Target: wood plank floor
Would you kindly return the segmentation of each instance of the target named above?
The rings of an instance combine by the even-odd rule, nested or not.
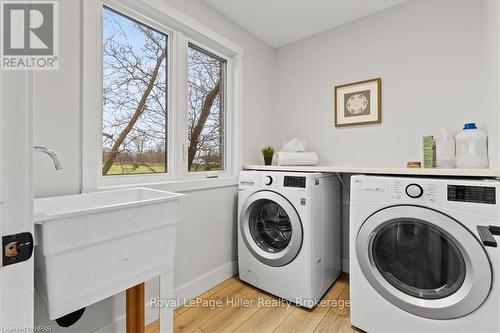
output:
[[[276,332],[295,332],[299,333],[316,332],[359,332],[350,326],[350,314],[347,300],[349,300],[349,284],[347,275],[342,275],[323,297],[323,302],[312,310],[308,310],[283,301],[252,286],[241,281],[236,277],[232,277],[204,293],[190,304],[177,308],[174,312],[174,333],[191,332],[205,333],[218,332],[248,332],[253,333]],[[146,332],[156,332],[155,328]],[[147,327],[153,328],[154,322]]]

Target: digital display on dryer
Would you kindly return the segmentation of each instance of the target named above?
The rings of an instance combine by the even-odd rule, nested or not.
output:
[[[453,185],[448,185],[448,192],[447,190],[448,201],[452,201],[472,203],[492,204],[496,204],[496,188],[494,187],[475,186]]]
[[[306,187],[306,177],[286,176],[284,178],[284,187],[304,188]]]

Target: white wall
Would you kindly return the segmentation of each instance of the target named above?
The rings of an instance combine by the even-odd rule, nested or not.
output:
[[[59,1],[59,71],[34,71],[34,144],[52,148],[59,156],[64,168],[56,172],[52,162],[46,154],[34,154],[35,186],[35,196],[61,195],[65,194],[78,193],[81,186],[81,117],[80,84],[81,70],[80,5],[79,1]]]
[[[275,106],[273,116],[275,146],[294,136],[306,139],[310,148],[318,152],[322,163],[332,163],[344,165],[405,165],[408,160],[421,160],[422,135],[435,134],[442,126],[454,130],[461,129],[464,122],[474,121],[489,133],[491,166],[499,166],[498,141],[499,118],[498,105],[498,50],[498,31],[488,7],[494,4],[483,1],[411,1],[278,49],[276,53]],[[337,85],[376,77],[382,77],[382,124],[341,128],[334,128],[333,101],[333,88]]]
[[[81,104],[81,0],[60,1],[60,70],[53,72],[35,72],[34,143],[55,149],[65,168],[56,172],[47,156],[35,156],[34,164],[36,197],[78,193],[81,188],[81,156],[82,152],[81,121],[82,117]],[[187,296],[228,275],[234,273],[236,256],[236,185],[205,190],[187,192],[181,203],[181,221],[178,227],[174,282],[177,296]],[[247,161],[260,162],[259,148],[271,141],[271,124],[270,119],[274,57],[274,50],[239,26],[200,1],[168,1],[174,6],[244,48],[243,73],[243,112],[242,116],[243,130],[242,136],[243,160]],[[42,300],[36,295],[36,312],[35,325],[53,325],[53,331],[69,331],[80,332],[100,330],[104,332],[123,327],[123,321],[115,322],[116,326],[111,322],[124,318],[124,296],[120,295],[103,301],[88,308],[82,319],[74,327],[67,329],[58,328],[55,322],[49,322]],[[157,281],[149,281],[147,285],[147,293],[153,295],[157,289]]]
[[[411,1],[403,4],[280,48],[276,50],[275,106],[273,114],[274,143],[277,147],[284,141],[294,137],[306,139],[310,149],[318,152],[322,163],[349,165],[402,166],[409,160],[422,160],[421,143],[423,135],[436,134],[442,126],[457,131],[465,122],[474,121],[489,134],[490,166],[499,167],[499,34],[499,3],[495,1]],[[335,85],[367,79],[382,77],[382,124],[341,128],[334,128],[333,89]],[[342,213],[343,263],[349,262],[349,192],[344,190]],[[349,187],[350,176],[344,175],[344,181]]]
[[[484,21],[484,39],[485,37],[484,47],[486,70],[486,80],[485,84],[486,98],[489,104],[489,109],[487,122],[492,125],[496,123],[498,127],[491,126],[489,133],[489,141],[490,157],[492,157],[492,165],[496,166],[500,165],[500,75],[500,1],[490,1],[485,1],[484,10],[485,14]],[[496,160],[494,157],[496,154]]]

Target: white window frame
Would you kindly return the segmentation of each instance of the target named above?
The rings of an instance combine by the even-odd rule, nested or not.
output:
[[[240,123],[242,64],[243,49],[162,1],[130,0],[101,0],[99,1],[84,1],[83,30],[83,90],[82,97],[83,101],[82,183],[83,191],[90,191],[103,188],[169,184],[176,190],[191,189],[222,186],[237,183],[238,172],[241,168],[240,151]],[[102,35],[103,28],[102,19],[102,10],[104,6],[153,28],[167,35],[168,45],[167,138],[167,173],[150,174],[102,175],[102,72],[103,68]],[[187,124],[186,120],[187,110],[187,47],[189,42],[226,60],[225,94],[225,169],[220,171],[192,172],[187,171]]]
[[[139,183],[147,176],[149,182],[168,181],[175,179],[172,172],[173,169],[171,165],[174,157],[173,147],[172,143],[174,139],[173,133],[175,117],[175,112],[171,111],[175,109],[175,101],[171,92],[170,86],[175,79],[173,68],[175,68],[175,61],[170,59],[173,48],[172,38],[176,33],[167,27],[157,22],[151,20],[146,16],[140,13],[133,11],[122,5],[116,1],[103,1],[103,8],[106,7],[118,13],[137,21],[162,33],[167,35],[167,88],[167,126],[166,130],[167,134],[166,160],[167,158],[166,173],[138,174],[129,174],[102,176],[102,163],[97,165],[99,178],[99,184],[105,185],[114,185],[126,183]],[[99,112],[101,143],[99,146],[100,153],[98,154],[102,157],[102,121],[103,117],[102,106],[102,95],[101,97],[101,107]],[[103,72],[102,65],[99,73]],[[101,76],[101,89],[102,87],[102,74]],[[103,42],[101,36],[101,47]]]
[[[228,139],[233,137],[233,113],[227,111],[234,109],[233,100],[234,88],[232,75],[233,71],[233,59],[181,33],[178,33],[179,42],[181,46],[178,50],[181,59],[179,69],[182,73],[179,74],[179,84],[183,83],[186,89],[179,89],[179,108],[185,110],[178,117],[179,121],[176,128],[182,129],[180,134],[179,141],[182,145],[178,150],[181,155],[177,159],[183,163],[179,167],[179,174],[182,179],[200,179],[226,177],[232,177],[232,153],[233,151],[232,142]],[[194,45],[199,48],[222,59],[226,62],[225,74],[223,87],[224,91],[223,95],[224,99],[223,103],[224,107],[224,118],[225,122],[224,129],[224,169],[215,171],[202,171],[190,172],[187,165],[188,145],[187,102],[187,76],[188,48],[190,44]]]

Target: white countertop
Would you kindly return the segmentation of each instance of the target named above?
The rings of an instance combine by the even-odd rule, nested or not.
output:
[[[500,169],[459,169],[455,168],[451,169],[429,168],[416,168],[394,167],[373,167],[351,166],[322,165],[312,166],[271,166],[248,164],[243,165],[243,169],[250,170],[284,171],[309,172],[325,172],[342,173],[365,174],[387,174],[410,175],[443,176],[468,177],[500,177]]]

